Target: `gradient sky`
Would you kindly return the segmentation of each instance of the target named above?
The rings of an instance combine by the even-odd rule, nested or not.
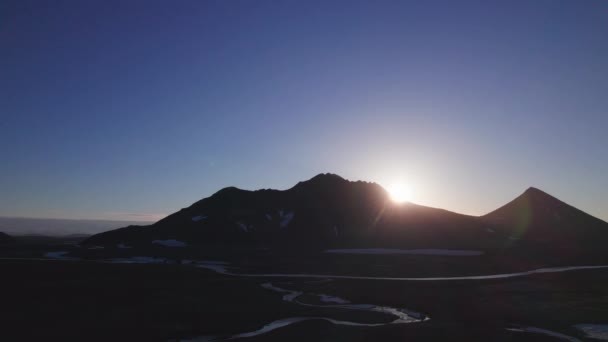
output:
[[[385,185],[399,180],[412,185],[414,202],[468,214],[483,214],[509,201],[530,186],[536,186],[573,205],[608,221],[608,1],[457,1],[416,1],[147,1],[1,1],[0,6],[0,216],[155,220],[225,187],[286,189],[321,172],[333,172],[349,179],[375,181]]]

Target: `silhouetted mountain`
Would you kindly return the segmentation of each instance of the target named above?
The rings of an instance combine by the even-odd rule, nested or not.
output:
[[[397,204],[390,200],[387,192],[378,184],[359,181],[353,182],[332,174],[320,174],[285,191],[271,190],[248,191],[232,187],[225,188],[208,197],[149,226],[131,226],[95,235],[85,241],[87,245],[110,245],[115,244],[148,245],[155,240],[179,240],[193,245],[218,244],[292,248],[367,247],[478,249],[499,249],[516,244],[512,241],[547,241],[560,243],[583,234],[591,234],[588,239],[606,241],[608,224],[592,217],[532,187],[518,198],[501,208],[483,217],[474,217],[409,203]],[[586,239],[570,240],[576,244]]]
[[[1,232],[0,233],[0,244],[3,244],[10,243],[14,242],[14,238],[5,233]]]
[[[581,246],[589,247],[591,245],[604,244],[608,242],[608,227],[607,223],[563,202],[556,198],[532,186],[514,200],[482,217],[483,219],[496,225],[497,229],[508,235],[513,239],[521,239],[550,244],[556,247]]]
[[[392,202],[384,188],[377,184],[359,181],[352,182],[333,174],[320,174],[285,191],[271,190],[248,191],[231,187],[225,188],[212,195],[149,226],[132,226],[99,234],[87,239],[85,244],[147,243],[159,239],[176,239],[194,243],[239,243],[302,247],[339,246],[423,246],[440,247],[449,245],[463,247],[472,246],[471,242],[484,243],[488,235],[483,226],[476,218],[439,209],[424,207],[409,203],[399,205]]]

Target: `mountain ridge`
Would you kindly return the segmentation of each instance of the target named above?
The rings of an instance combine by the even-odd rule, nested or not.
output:
[[[408,248],[498,249],[517,240],[567,247],[569,241],[587,241],[586,237],[579,237],[571,226],[581,224],[592,226],[579,231],[597,235],[594,239],[600,241],[608,239],[608,224],[581,211],[534,187],[530,187],[514,200],[483,216],[471,216],[411,203],[398,204],[392,201],[387,191],[377,183],[347,180],[335,174],[325,173],[300,182],[286,190],[261,189],[253,191],[227,187],[148,226],[131,226],[94,235],[85,241],[84,245],[105,244],[148,244],[154,240],[172,239],[183,240],[192,245],[221,243],[263,246],[291,246],[295,248],[359,247],[363,246]],[[557,212],[560,219],[550,216],[553,212]],[[557,229],[553,229],[554,222],[560,223]],[[525,223],[525,232],[521,228]]]

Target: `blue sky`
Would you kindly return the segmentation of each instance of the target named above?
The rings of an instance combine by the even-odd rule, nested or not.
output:
[[[607,221],[608,214],[608,1],[435,1],[10,1],[0,3],[0,216],[151,220],[172,212],[231,184],[246,189],[269,188],[285,189],[320,172],[335,172],[349,179],[376,181],[383,185],[404,181],[413,188],[413,202],[470,214],[483,214],[509,201],[532,185]]]

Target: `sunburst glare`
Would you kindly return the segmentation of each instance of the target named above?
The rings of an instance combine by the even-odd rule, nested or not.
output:
[[[410,202],[412,199],[412,187],[404,183],[393,183],[386,188],[392,200],[397,203]]]

